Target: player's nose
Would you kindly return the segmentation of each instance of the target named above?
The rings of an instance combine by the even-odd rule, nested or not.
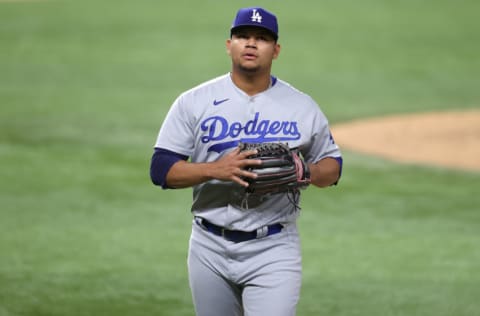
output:
[[[246,47],[256,47],[256,37],[252,36],[249,36],[247,39],[246,43]]]

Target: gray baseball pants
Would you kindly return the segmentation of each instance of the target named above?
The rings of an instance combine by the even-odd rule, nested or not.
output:
[[[280,233],[262,238],[236,243],[224,239],[205,230],[193,222],[188,258],[189,277],[193,300],[197,316],[264,316],[268,315],[283,316],[294,316],[299,298],[301,285],[301,260],[300,243],[297,228],[294,223],[287,225]]]

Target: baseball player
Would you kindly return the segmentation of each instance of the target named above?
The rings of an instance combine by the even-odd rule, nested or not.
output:
[[[341,154],[330,133],[327,119],[313,99],[271,74],[272,62],[279,56],[278,27],[276,16],[262,7],[241,8],[234,18],[226,44],[226,49],[231,59],[231,71],[182,93],[173,103],[160,129],[154,148],[150,169],[151,181],[165,189],[193,187],[192,228],[188,256],[189,280],[196,314],[200,316],[215,316],[236,315],[263,316],[267,315],[286,316],[295,315],[301,287],[301,253],[296,221],[300,211],[297,203],[293,203],[288,192],[260,195],[248,195],[245,190],[259,175],[252,170],[262,167],[262,160],[249,158],[259,152],[255,149],[241,151],[238,143],[287,143],[289,147],[299,148],[310,173],[310,183],[318,188],[336,184],[340,177],[342,164]]]

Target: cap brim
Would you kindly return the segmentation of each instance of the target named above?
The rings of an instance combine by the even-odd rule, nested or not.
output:
[[[242,28],[249,27],[259,28],[265,30],[276,40],[278,39],[278,35],[268,28],[265,27],[257,24],[241,24],[239,25],[234,26],[236,27],[232,27],[230,31],[231,35],[235,32]]]

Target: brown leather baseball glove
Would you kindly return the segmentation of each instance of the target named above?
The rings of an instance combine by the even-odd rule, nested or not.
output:
[[[273,193],[292,192],[296,193],[299,189],[306,188],[310,183],[310,172],[308,166],[300,156],[298,150],[289,148],[287,144],[268,142],[266,143],[239,143],[241,151],[256,149],[258,153],[247,158],[252,159],[260,159],[263,164],[253,167],[249,167],[248,170],[257,174],[257,178],[253,179],[249,178],[245,179],[249,184],[245,192],[252,194],[264,194]]]

